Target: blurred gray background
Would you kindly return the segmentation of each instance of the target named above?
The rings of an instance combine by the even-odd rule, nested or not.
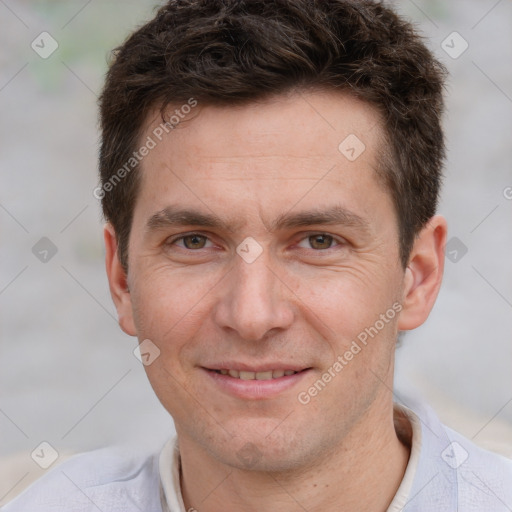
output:
[[[46,0],[0,0],[0,504],[10,499],[43,471],[29,455],[45,440],[64,458],[69,454],[115,443],[134,442],[144,448],[158,448],[173,431],[172,421],[153,394],[142,367],[132,353],[138,342],[120,332],[109,293],[103,263],[102,222],[99,205],[92,192],[97,185],[96,165],[98,142],[96,99],[101,88],[110,50],[122,42],[128,33],[154,14],[154,1]],[[444,287],[427,324],[406,336],[397,354],[397,396],[403,393],[427,399],[445,422],[480,444],[512,456],[512,72],[512,3],[508,0],[458,0],[449,2],[401,0],[393,3],[420,28],[431,48],[450,70],[445,121],[448,149],[445,182],[440,212],[448,218],[450,230]],[[45,55],[57,43],[59,47],[49,56]]]

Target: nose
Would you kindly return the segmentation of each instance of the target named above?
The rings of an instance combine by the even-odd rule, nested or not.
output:
[[[265,339],[273,331],[284,330],[291,326],[294,316],[293,304],[290,299],[293,295],[279,271],[271,268],[268,255],[265,250],[254,262],[248,263],[236,254],[235,258],[234,267],[223,282],[221,294],[214,310],[214,321],[221,329],[236,332],[238,337],[248,341],[256,341]]]

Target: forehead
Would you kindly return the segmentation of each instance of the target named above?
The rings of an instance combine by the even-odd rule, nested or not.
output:
[[[283,207],[306,194],[303,202],[316,202],[327,194],[345,191],[345,202],[356,202],[357,198],[350,195],[356,186],[382,188],[377,174],[383,138],[383,126],[377,110],[370,105],[351,96],[334,91],[315,91],[278,96],[240,106],[217,106],[197,104],[187,115],[183,115],[180,105],[169,107],[166,120],[177,111],[180,116],[174,115],[172,130],[156,138],[162,119],[156,110],[149,115],[142,141],[150,137],[155,140],[155,146],[141,163],[142,179],[139,197],[145,205],[152,204],[154,210],[167,207],[164,203],[189,198],[206,206],[223,201],[231,201],[232,209],[242,210],[250,204],[257,205],[261,210],[277,212],[280,200]]]
[[[330,146],[330,152],[337,155],[339,151],[339,145],[348,135],[355,135],[367,146],[373,146],[383,138],[383,126],[381,117],[376,108],[371,105],[348,94],[337,91],[327,90],[326,91],[292,92],[240,105],[219,105],[203,104],[194,100],[197,105],[191,108],[187,102],[168,106],[164,115],[164,120],[170,120],[174,125],[162,138],[174,138],[179,144],[183,138],[195,138],[191,142],[213,155],[222,156],[222,151],[215,150],[229,147],[231,156],[247,157],[249,148],[254,149],[256,154],[276,153],[276,146],[284,144],[298,156],[307,156],[324,155],[326,147]],[[149,113],[144,124],[144,134],[148,135],[155,131],[162,122],[162,117],[158,111],[154,110]]]

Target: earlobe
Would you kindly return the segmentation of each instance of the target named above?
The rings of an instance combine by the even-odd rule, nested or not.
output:
[[[133,314],[130,291],[128,285],[127,276],[119,259],[117,239],[113,226],[108,222],[104,228],[104,239],[106,252],[105,257],[106,270],[109,283],[110,292],[117,311],[119,325],[124,332],[132,336],[136,336],[136,331],[133,319]]]
[[[444,266],[444,249],[447,231],[446,220],[441,216],[436,215],[429,221],[416,238],[405,273],[403,286],[402,303],[403,308],[401,312],[398,324],[398,330],[411,330],[424,323],[431,311],[437,297],[442,281]]]

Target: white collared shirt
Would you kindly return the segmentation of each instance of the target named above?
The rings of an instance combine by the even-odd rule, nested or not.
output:
[[[167,442],[162,451],[159,458],[159,464],[162,488],[163,490],[163,508],[164,512],[187,512],[185,506],[181,492],[180,473],[180,455],[178,447],[177,437],[175,436]],[[411,445],[411,449],[410,456],[403,479],[396,494],[386,512],[401,512],[407,502],[417,469],[420,458],[422,432],[420,420],[416,414],[408,408],[395,404],[395,415],[399,415],[406,419],[409,423],[412,431],[412,439],[407,439],[406,442]]]
[[[0,509],[5,512],[158,512],[186,512],[181,493],[179,453],[175,447],[177,440],[173,437],[160,453],[135,455],[125,449],[109,448],[75,456],[53,469],[23,492],[18,498]],[[416,403],[412,410],[402,407],[395,407],[395,420],[401,415],[409,420],[412,434],[410,458],[401,484],[387,512],[512,512],[512,460],[482,449],[441,423],[429,407]]]

